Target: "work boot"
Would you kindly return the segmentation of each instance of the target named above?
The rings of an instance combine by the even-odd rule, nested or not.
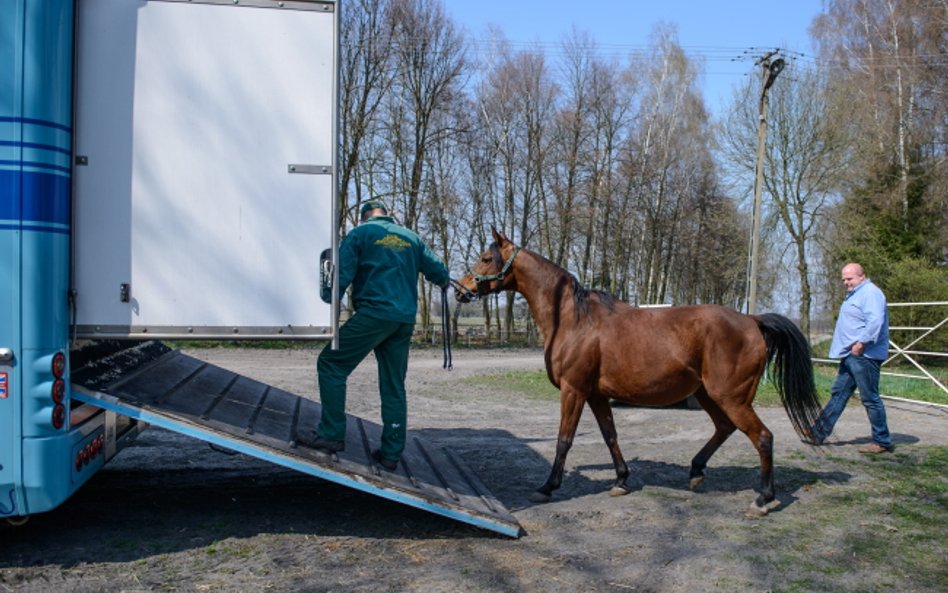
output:
[[[341,440],[335,440],[325,439],[314,433],[302,435],[297,439],[299,443],[322,452],[329,454],[340,452],[345,450],[345,442]]]
[[[390,460],[383,457],[380,450],[374,450],[372,453],[372,459],[374,460],[385,469],[389,471],[395,471],[397,467],[398,461],[396,460]]]

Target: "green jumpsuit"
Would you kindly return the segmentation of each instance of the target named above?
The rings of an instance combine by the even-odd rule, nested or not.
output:
[[[397,224],[388,216],[374,216],[351,231],[340,245],[338,290],[340,297],[351,283],[355,314],[339,329],[339,349],[324,348],[318,359],[317,366],[322,413],[316,432],[323,439],[345,441],[346,425],[345,405],[347,378],[369,352],[374,351],[377,359],[383,430],[379,451],[385,459],[397,461],[404,449],[406,436],[407,406],[404,382],[407,370],[410,341],[416,321],[418,276],[421,272],[427,280],[443,287],[449,283],[449,272],[445,265],[415,233]]]

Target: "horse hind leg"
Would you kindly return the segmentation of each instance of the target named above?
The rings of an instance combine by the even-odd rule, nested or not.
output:
[[[610,496],[621,496],[627,494],[631,491],[627,483],[630,472],[619,447],[613,416],[608,399],[604,397],[590,398],[587,402],[592,410],[599,426],[603,438],[610,452],[616,472],[616,479],[609,492]]]
[[[750,439],[757,449],[760,457],[760,494],[747,512],[749,517],[761,517],[765,515],[772,509],[780,504],[776,499],[776,492],[773,474],[773,435],[759,419],[751,409],[752,414],[759,424],[760,428],[747,433]]]
[[[709,440],[692,460],[689,478],[689,487],[694,491],[698,489],[703,482],[705,476],[704,471],[710,458],[731,435],[735,431],[736,427],[718,405],[708,395],[702,386],[694,395],[701,406],[710,416],[715,426],[715,432]]]
[[[748,402],[725,412],[738,429],[745,433],[758,452],[760,460],[760,482],[759,495],[751,505],[746,514],[751,517],[762,517],[779,504],[776,500],[773,467],[773,434],[764,424]]]

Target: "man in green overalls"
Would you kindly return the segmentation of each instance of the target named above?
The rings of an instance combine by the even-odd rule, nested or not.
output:
[[[449,272],[442,260],[436,256],[417,234],[395,223],[382,200],[370,200],[363,205],[360,212],[362,222],[345,237],[339,249],[338,293],[340,297],[351,283],[354,315],[339,328],[339,349],[324,348],[318,358],[317,369],[322,412],[315,434],[300,440],[305,444],[327,453],[342,451],[345,447],[346,429],[345,403],[347,377],[372,350],[377,358],[383,429],[380,446],[371,456],[388,471],[394,470],[405,446],[407,414],[406,394],[404,385],[417,308],[418,273],[442,288],[449,284]]]

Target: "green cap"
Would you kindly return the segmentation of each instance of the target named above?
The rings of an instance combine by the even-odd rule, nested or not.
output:
[[[387,215],[388,210],[385,204],[382,200],[373,199],[363,203],[360,212],[360,217],[364,217],[368,211],[375,209],[382,209]]]

